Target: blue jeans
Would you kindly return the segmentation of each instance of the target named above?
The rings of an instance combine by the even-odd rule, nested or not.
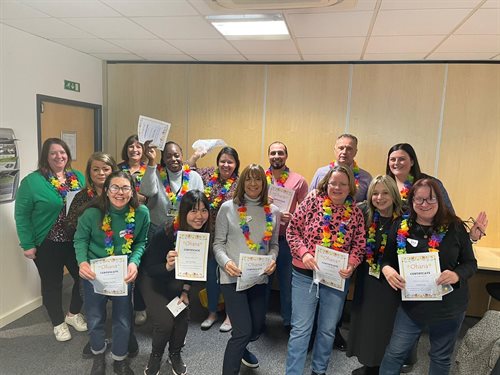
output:
[[[312,284],[313,278],[292,270],[292,312],[291,323],[292,327],[288,344],[286,370],[286,375],[302,375],[304,370],[308,347],[314,320],[316,308],[319,301],[319,306],[316,337],[314,343],[312,355],[312,370],[317,373],[326,373],[333,346],[336,325],[340,318],[347,293],[350,279],[346,279],[344,291],[340,291],[321,284]]]
[[[84,299],[91,349],[94,354],[98,354],[102,353],[106,350],[105,339],[106,304],[109,299],[112,303],[112,356],[114,360],[122,360],[126,358],[128,353],[128,345],[131,329],[132,312],[131,289],[131,284],[128,285],[128,296],[107,296],[94,293],[93,286],[88,280],[83,280],[84,294]]]
[[[209,313],[216,313],[217,309],[220,292],[220,286],[218,282],[217,275],[217,271],[218,265],[214,257],[209,257],[207,267],[207,280],[206,284],[208,304],[208,309]]]
[[[381,364],[379,374],[384,375],[399,375],[401,368],[421,333],[424,326],[418,324],[408,316],[401,306],[397,312],[392,335],[391,340],[387,348]],[[460,313],[457,317],[450,319],[437,321],[428,325],[429,330],[430,348],[429,354],[430,360],[429,371],[429,375],[445,375],[449,373],[451,365],[451,358],[465,313]],[[441,303],[439,302],[428,302],[431,303]]]
[[[280,235],[279,244],[279,253],[276,262],[276,272],[269,276],[269,284],[266,301],[268,301],[272,286],[274,275],[277,274],[279,283],[280,293],[280,310],[283,321],[283,325],[288,326],[291,324],[291,318],[292,300],[291,296],[292,292],[291,282],[292,278],[292,258],[289,245],[285,237]]]

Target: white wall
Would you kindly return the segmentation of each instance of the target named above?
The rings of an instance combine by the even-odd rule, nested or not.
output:
[[[21,160],[21,179],[37,167],[37,143],[36,94],[40,94],[102,105],[103,100],[102,87],[102,62],[98,59],[4,25],[0,25],[0,127],[13,128],[16,136],[20,140],[18,144]],[[14,215],[14,203],[0,204],[0,328],[41,305],[39,277],[33,262],[25,259],[19,246],[15,228]],[[64,79],[78,82],[82,85],[79,93],[63,90]]]

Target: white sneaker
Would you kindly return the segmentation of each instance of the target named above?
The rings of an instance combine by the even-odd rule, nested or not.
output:
[[[82,314],[80,313],[79,313],[72,316],[70,316],[66,315],[65,320],[65,322],[75,328],[77,331],[82,332],[87,331],[87,324]]]
[[[136,311],[135,316],[135,324],[138,325],[142,325],[146,323],[147,318],[147,314],[145,310],[141,311]]]
[[[71,339],[71,335],[68,326],[65,322],[64,322],[59,325],[54,327],[54,333],[56,340],[61,342],[70,340]]]

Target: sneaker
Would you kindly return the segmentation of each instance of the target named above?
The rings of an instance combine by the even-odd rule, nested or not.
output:
[[[125,359],[120,361],[116,360],[115,360],[113,364],[113,370],[115,374],[122,375],[134,375],[134,373],[130,367],[128,361]]]
[[[245,347],[245,350],[242,358],[241,361],[244,365],[250,368],[258,368],[259,366],[259,362],[256,356],[247,349]]]
[[[219,331],[224,333],[228,332],[232,330],[232,326],[230,321],[226,319],[221,325],[219,329]]]
[[[207,318],[201,324],[201,330],[206,330],[210,329],[217,320],[217,318],[213,319]]]
[[[169,356],[168,362],[171,364],[173,373],[175,375],[182,375],[186,374],[187,368],[187,367],[183,361],[180,352],[178,353],[170,353]]]
[[[68,316],[68,314],[65,318],[65,323],[74,327],[77,331],[82,332],[87,331],[87,324],[82,314],[80,313],[79,313],[72,316]]]
[[[144,371],[144,375],[158,375],[160,370],[162,357],[162,354],[156,353],[151,353],[150,356],[147,366]]]
[[[145,310],[141,311],[136,311],[135,314],[135,325],[144,325],[146,322],[147,318],[147,314]]]
[[[105,359],[105,353],[99,353],[101,354],[93,355],[93,363],[90,375],[104,375],[105,373],[105,366],[106,368]]]
[[[56,340],[61,342],[70,340],[71,338],[71,334],[69,330],[68,325],[64,322],[59,325],[54,327],[54,329],[53,329]]]

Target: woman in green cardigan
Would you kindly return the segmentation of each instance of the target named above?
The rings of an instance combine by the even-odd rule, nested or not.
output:
[[[22,181],[18,190],[15,205],[15,217],[17,232],[25,257],[34,261],[40,276],[42,299],[54,327],[54,333],[57,341],[66,341],[72,338],[67,324],[72,326],[79,331],[87,331],[87,326],[80,312],[82,305],[82,299],[79,292],[79,282],[78,269],[71,235],[66,231],[66,201],[68,194],[73,194],[84,186],[84,178],[81,172],[71,169],[71,156],[69,148],[65,142],[57,138],[49,138],[44,142],[38,163],[38,169],[25,177]],[[62,306],[62,299],[63,275],[65,265],[74,280],[71,300],[68,313],[65,317]]]

